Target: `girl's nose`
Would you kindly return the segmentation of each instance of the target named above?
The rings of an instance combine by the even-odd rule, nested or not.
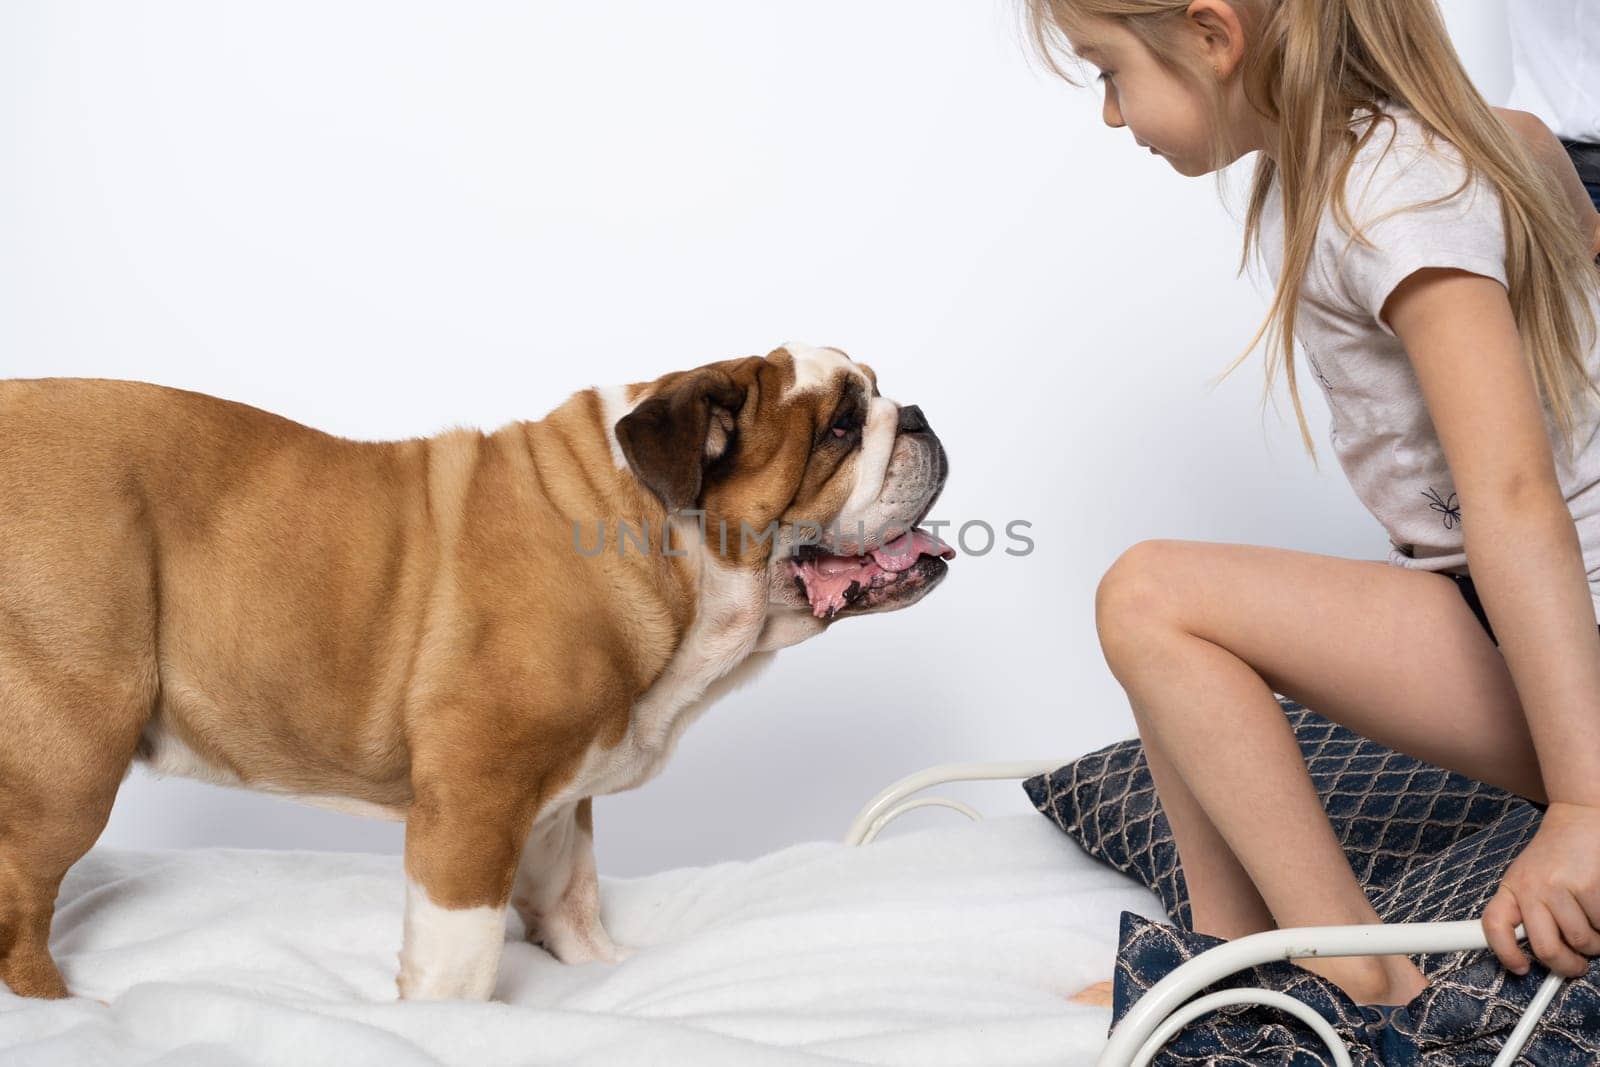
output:
[[[1114,91],[1108,88],[1105,96],[1103,110],[1103,120],[1110,128],[1122,128],[1125,124]]]

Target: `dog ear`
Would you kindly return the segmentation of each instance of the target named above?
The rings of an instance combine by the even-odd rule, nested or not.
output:
[[[669,511],[692,507],[699,499],[706,467],[728,453],[736,438],[736,416],[744,402],[744,393],[725,371],[707,369],[694,374],[641,402],[615,424],[614,431],[627,462],[642,484],[661,500]]]

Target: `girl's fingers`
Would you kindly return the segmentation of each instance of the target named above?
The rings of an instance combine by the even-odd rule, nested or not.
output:
[[[1573,893],[1574,897],[1585,914],[1591,928],[1600,932],[1600,881]]]
[[[1589,958],[1600,954],[1600,932],[1591,925],[1591,920],[1579,902],[1569,891],[1554,888],[1548,895],[1545,901],[1566,945],[1582,958],[1573,972],[1562,971],[1569,977],[1580,977],[1588,971]]]
[[[1489,946],[1507,969],[1519,974],[1527,973],[1529,964],[1515,937],[1515,926],[1524,920],[1516,897],[1503,882],[1483,913],[1481,921]]]
[[[1522,904],[1522,921],[1535,955],[1549,969],[1569,977],[1581,976],[1587,969],[1587,960],[1573,951],[1563,940],[1561,929],[1543,897]],[[1568,896],[1564,890],[1556,891],[1559,896]]]

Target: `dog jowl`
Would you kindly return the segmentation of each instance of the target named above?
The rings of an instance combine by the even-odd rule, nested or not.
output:
[[[917,527],[941,492],[949,465],[921,411],[881,396],[873,370],[835,350],[790,345],[625,386],[581,390],[541,420],[385,443],[344,440],[242,404],[143,383],[73,379],[0,381],[0,900],[0,978],[15,994],[62,997],[67,990],[46,943],[62,875],[97,839],[129,763],[404,821],[407,887],[398,987],[404,998],[488,997],[494,988],[508,908],[534,940],[564,962],[622,958],[600,923],[591,797],[635,787],[656,772],[692,719],[781,650],[848,618],[910,606],[941,582],[953,550]],[[614,540],[622,526],[659,531],[651,543],[581,551],[575,529]]]

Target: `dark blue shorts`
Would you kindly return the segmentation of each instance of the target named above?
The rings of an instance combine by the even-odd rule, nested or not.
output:
[[[1563,140],[1563,144],[1566,148],[1597,209],[1600,209],[1600,145]]]

